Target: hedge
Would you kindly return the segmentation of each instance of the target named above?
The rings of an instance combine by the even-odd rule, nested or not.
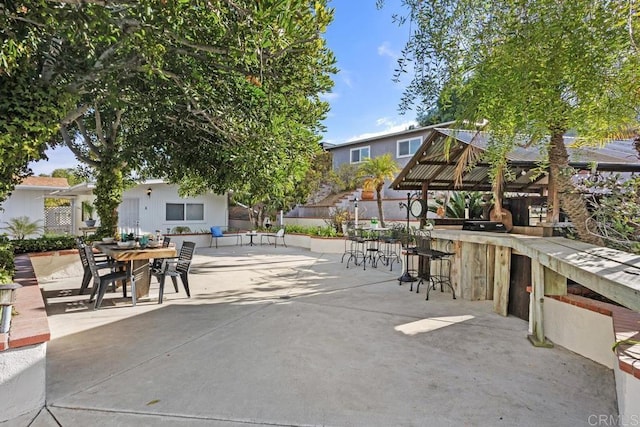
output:
[[[65,235],[58,236],[45,236],[35,239],[12,240],[11,243],[14,254],[18,254],[34,252],[41,252],[61,250],[74,248],[76,247],[75,236]]]

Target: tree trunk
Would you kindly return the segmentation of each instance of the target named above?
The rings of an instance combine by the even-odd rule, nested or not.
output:
[[[383,214],[382,199],[381,188],[376,188],[376,193],[377,205],[379,214],[380,226],[383,228],[385,228],[384,218]]]
[[[97,233],[101,236],[114,236],[117,234],[118,220],[118,206],[122,203],[123,185],[123,175],[117,161],[105,161],[104,157],[96,170],[96,186],[94,193],[96,196],[96,205],[100,221],[100,225]]]
[[[560,206],[568,216],[574,227],[580,240],[596,245],[603,246],[603,242],[601,238],[590,233],[587,227],[587,221],[590,216],[587,208],[585,199],[576,188],[571,180],[572,174],[572,170],[569,166],[568,155],[563,137],[563,133],[555,131],[551,138],[551,143],[549,151],[549,167],[550,167],[548,200],[549,208],[553,210],[552,218],[554,223],[559,220],[559,211]]]

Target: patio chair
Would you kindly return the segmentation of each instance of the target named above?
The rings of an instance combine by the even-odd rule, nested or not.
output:
[[[122,281],[123,290],[123,294],[126,298],[126,281],[128,278],[128,271],[124,268],[102,275],[99,274],[99,269],[91,246],[85,244],[84,250],[89,267],[94,280],[93,289],[88,303],[94,302],[95,297],[94,310],[99,308],[103,299],[107,288],[109,284],[114,284],[118,281]],[[132,295],[135,295],[135,289],[131,290]]]
[[[348,256],[346,268],[349,268],[349,264],[352,259],[354,261],[354,265],[358,266],[358,259],[362,257],[363,261],[365,257],[364,246],[365,241],[361,234],[361,230],[355,229],[346,229],[344,233],[345,244],[345,248],[341,259],[341,263],[343,263],[345,256],[349,255]]]
[[[177,277],[180,277],[188,297],[190,298],[190,293],[188,279],[188,275],[190,268],[192,259],[195,249],[195,243],[186,241],[182,245],[178,257],[168,258],[163,259],[163,266],[160,271],[151,271],[151,274],[155,276],[159,283],[159,297],[158,301],[159,305],[163,302],[164,284],[167,277],[170,277],[177,292]]]
[[[287,247],[284,239],[285,237],[285,229],[284,227],[279,229],[276,233],[266,233],[260,234],[260,243],[262,246],[263,242],[263,238],[266,238],[267,242],[267,244],[271,244],[270,238],[274,238],[274,247],[277,247],[277,243],[278,239],[281,239],[284,246]]]
[[[76,244],[83,269],[83,276],[80,289],[78,294],[82,295],[88,287],[89,284],[92,278],[92,273],[89,266],[85,251],[85,247],[87,246],[82,239],[78,238],[76,240]],[[95,258],[97,268],[100,269],[113,268],[113,263],[103,254],[98,255],[94,255],[94,260]]]
[[[154,258],[150,264],[149,266],[151,271],[157,271],[159,272],[162,268],[163,260],[166,258]],[[167,248],[169,245],[171,238],[169,237],[164,237],[163,240],[162,244],[162,248]],[[176,291],[177,293],[177,288]]]
[[[211,226],[213,227],[210,227],[211,237],[210,248],[212,245],[215,238],[216,249],[217,247],[218,249],[218,238],[223,237],[224,235],[220,227],[216,226]]]

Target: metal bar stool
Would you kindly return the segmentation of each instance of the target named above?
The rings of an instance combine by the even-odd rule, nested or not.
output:
[[[431,237],[421,239],[418,251],[420,257],[425,259],[425,264],[417,286],[416,292],[419,292],[420,285],[426,279],[429,283],[426,294],[426,300],[429,299],[430,290],[435,289],[438,283],[442,293],[444,290],[444,285],[448,286],[452,292],[453,299],[456,299],[455,292],[450,278],[451,268],[451,256],[455,254],[449,249],[452,242],[448,241],[446,251],[440,251],[431,248]]]
[[[400,286],[404,282],[414,282],[418,280],[417,277],[418,272],[413,265],[414,255],[417,255],[417,248],[415,242],[415,237],[408,231],[400,234],[400,238],[403,258],[403,273],[398,279]]]
[[[358,261],[360,257],[363,261],[365,259],[364,244],[364,240],[361,234],[360,230],[355,229],[351,229],[346,232],[345,238],[345,250],[342,256],[341,263],[344,261],[344,257],[348,255],[346,268],[349,268],[349,264],[353,259],[354,265],[359,266]]]

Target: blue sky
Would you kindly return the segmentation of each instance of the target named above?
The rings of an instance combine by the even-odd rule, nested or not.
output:
[[[415,122],[416,113],[410,111],[403,115],[399,114],[398,107],[404,88],[408,82],[409,76],[399,83],[392,81],[398,57],[408,38],[409,30],[407,25],[400,27],[392,21],[392,14],[401,10],[398,5],[400,0],[386,0],[386,6],[381,10],[376,9],[375,0],[330,0],[329,6],[334,9],[334,20],[325,34],[329,47],[336,57],[339,71],[333,78],[335,84],[331,93],[326,94],[322,97],[332,105],[324,124],[327,128],[323,136],[325,142],[337,144],[371,136],[403,130]],[[65,146],[46,152],[50,160],[30,164],[36,176],[42,173],[50,174],[56,168],[74,168],[78,164],[73,155]]]

